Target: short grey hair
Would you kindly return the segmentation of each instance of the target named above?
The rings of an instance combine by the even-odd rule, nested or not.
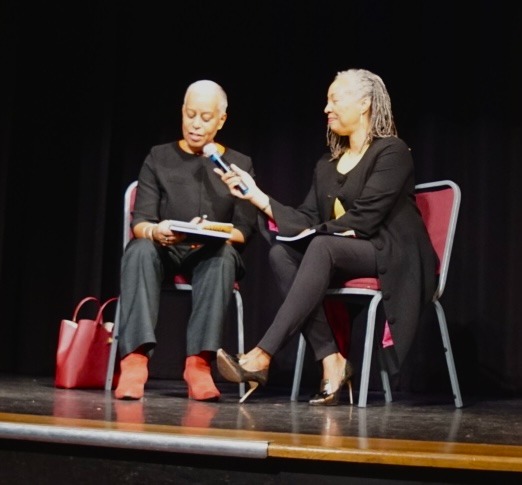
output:
[[[228,104],[227,94],[221,86],[217,83],[213,81],[209,80],[199,80],[190,84],[185,92],[184,101],[185,104],[189,93],[196,90],[215,92],[219,98],[219,106],[220,114],[225,114],[227,110]]]

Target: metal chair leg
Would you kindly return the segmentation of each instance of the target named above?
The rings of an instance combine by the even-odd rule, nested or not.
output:
[[[297,401],[299,396],[299,392],[301,380],[305,354],[306,348],[306,342],[302,334],[300,334],[297,354],[295,367],[294,370],[294,375],[292,388],[291,395],[291,401]]]
[[[237,321],[238,345],[238,353],[242,354],[245,350],[244,345],[244,334],[243,311],[243,304],[241,295],[238,290],[234,289],[234,295],[236,303]],[[239,383],[239,398],[243,397],[245,393],[245,383]]]
[[[118,299],[117,305],[115,313],[115,318],[114,327],[112,333],[112,339],[107,370],[105,384],[105,391],[111,391],[113,382],[118,346],[119,329],[120,317],[120,300]]]
[[[439,301],[435,301],[434,303],[438,320],[445,353],[447,365],[456,407],[459,408],[463,407],[463,403],[460,391],[451,345],[444,311]]]

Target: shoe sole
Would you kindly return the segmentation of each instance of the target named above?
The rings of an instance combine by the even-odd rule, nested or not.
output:
[[[217,364],[218,370],[223,377],[228,381],[238,383],[242,382],[241,377],[234,365],[230,361],[230,357],[221,350],[220,348],[217,352]]]

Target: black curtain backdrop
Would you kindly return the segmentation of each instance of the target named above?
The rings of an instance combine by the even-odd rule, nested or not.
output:
[[[411,146],[419,182],[451,178],[462,188],[462,205],[448,281],[443,299],[463,393],[492,392],[512,394],[522,392],[521,257],[522,238],[521,169],[522,142],[520,61],[522,57],[521,18],[510,1],[477,1],[467,5],[443,1],[232,1],[167,2],[97,1],[83,2],[24,2],[9,0],[1,4],[0,217],[0,372],[40,376],[53,374],[59,320],[71,316],[75,304],[87,294],[107,298],[118,294],[122,235],[122,204],[125,187],[134,180],[150,146],[180,138],[180,107],[187,84],[206,77],[221,83],[229,95],[229,118],[220,135],[220,141],[253,157],[259,185],[281,202],[299,204],[309,186],[315,162],[326,149],[324,110],[327,88],[337,71],[360,66],[381,74],[390,91],[399,134]],[[248,272],[243,282],[247,347],[253,346],[269,324],[279,303],[272,286],[265,242],[257,235],[245,251]],[[420,392],[450,388],[438,332],[428,314],[403,378],[403,387]],[[181,317],[187,312],[170,308],[160,324],[176,326],[177,337],[165,335],[160,344],[176,357],[176,364],[157,365],[157,375],[179,377],[184,348]],[[290,345],[276,360],[273,374],[288,383],[295,355]],[[191,304],[177,299],[171,306]]]

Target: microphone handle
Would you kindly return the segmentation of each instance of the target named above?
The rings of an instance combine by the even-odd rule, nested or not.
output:
[[[209,156],[213,162],[220,168],[225,172],[231,172],[232,170],[228,164],[223,160],[219,157],[214,155]],[[247,194],[249,189],[248,188],[243,182],[241,182],[234,188],[237,188],[243,195]]]

